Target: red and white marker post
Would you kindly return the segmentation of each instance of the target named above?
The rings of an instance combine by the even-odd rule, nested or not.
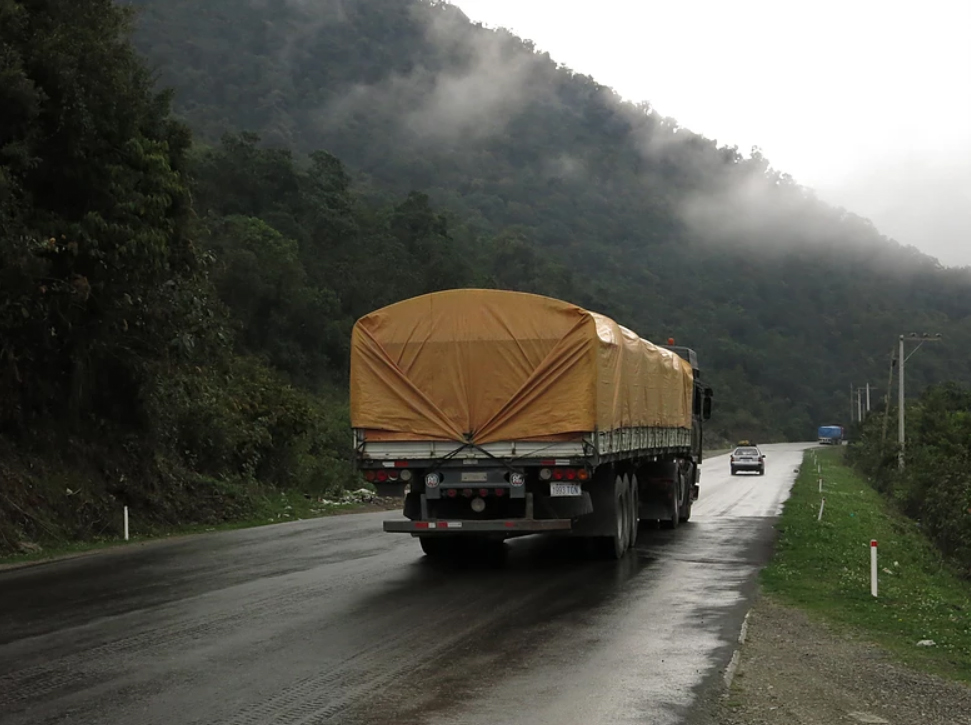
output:
[[[877,540],[870,540],[871,564],[871,593],[873,597],[878,597],[878,579],[877,556]]]

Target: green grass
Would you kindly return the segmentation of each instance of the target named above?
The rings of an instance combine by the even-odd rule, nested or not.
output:
[[[126,542],[120,537],[114,536],[85,541],[49,541],[39,550],[0,558],[0,566],[29,564],[134,544],[162,540],[174,537],[249,528],[292,521],[316,518],[351,512],[358,508],[359,504],[325,504],[298,494],[282,492],[275,495],[261,497],[254,514],[243,519],[209,524],[190,524],[168,527],[155,524],[143,528],[135,518],[130,519],[129,527],[130,539]]]
[[[765,591],[845,630],[881,645],[911,666],[965,682],[971,682],[971,582],[960,578],[948,568],[939,552],[923,537],[917,524],[899,514],[860,476],[842,463],[843,450],[808,451],[778,527],[780,536],[773,560],[761,575]],[[873,598],[870,592],[870,539],[877,539],[879,560],[879,597]],[[822,471],[824,493],[819,494],[814,452]],[[823,521],[816,522],[821,497],[825,497]],[[917,641],[933,639],[935,647],[916,647]]]

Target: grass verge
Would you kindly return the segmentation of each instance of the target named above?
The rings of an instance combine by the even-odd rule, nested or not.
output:
[[[862,636],[881,645],[909,665],[971,684],[971,584],[950,570],[937,550],[922,536],[918,524],[900,515],[858,474],[842,463],[843,450],[808,451],[778,526],[780,536],[772,563],[762,572],[763,589],[784,602],[793,604],[842,628],[846,634]],[[873,599],[870,592],[870,539],[878,540],[879,596]],[[820,495],[815,460],[822,469],[823,491]],[[820,500],[826,498],[822,522],[817,522]],[[935,646],[916,646],[921,640],[933,640]]]
[[[143,525],[133,517],[130,521],[130,539],[126,541],[117,536],[108,536],[85,541],[62,541],[46,542],[44,546],[19,554],[0,557],[0,568],[35,563],[90,553],[105,549],[172,538],[213,532],[234,530],[364,511],[377,511],[379,507],[358,503],[321,502],[295,493],[280,492],[276,494],[259,497],[255,513],[242,519],[208,524],[190,524],[168,527],[157,524]]]

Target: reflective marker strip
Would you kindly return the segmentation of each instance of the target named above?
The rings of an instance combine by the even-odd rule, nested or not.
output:
[[[462,528],[462,522],[438,522],[438,528]]]
[[[415,522],[415,528],[420,529],[432,529],[436,528],[436,524],[433,522]]]

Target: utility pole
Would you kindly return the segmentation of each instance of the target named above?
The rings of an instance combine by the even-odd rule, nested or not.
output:
[[[855,406],[854,401],[854,386],[851,382],[850,387],[850,422],[852,423],[854,420],[854,410]]]
[[[893,375],[894,367],[896,363],[895,350],[895,345],[891,350],[888,383],[885,396],[885,410],[881,442],[881,454],[884,449],[886,441],[888,424],[890,409],[890,402],[892,390]]]
[[[905,339],[903,335],[900,335],[898,357],[899,363],[898,382],[898,468],[904,470],[905,426],[905,414],[904,409],[905,391],[904,370],[905,362]]]
[[[871,400],[870,396],[871,388],[868,382],[865,386],[852,389],[855,397],[855,403],[857,420],[861,422],[865,420],[871,408]],[[865,399],[864,392],[866,393]]]
[[[898,354],[899,362],[898,397],[898,466],[903,471],[905,464],[905,363],[905,340],[920,342],[911,354],[912,355],[926,342],[937,342],[942,340],[942,335],[939,333],[932,335],[925,333],[921,335],[912,332],[909,337],[899,335],[899,350]]]

